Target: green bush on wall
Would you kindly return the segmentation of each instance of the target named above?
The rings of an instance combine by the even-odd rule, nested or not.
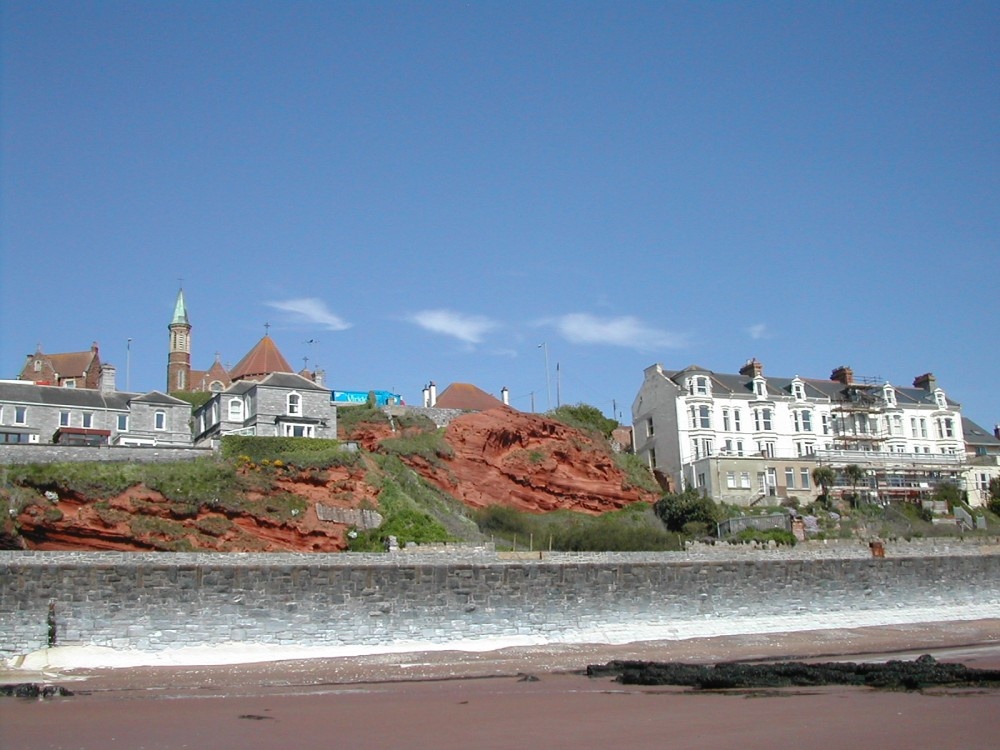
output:
[[[234,460],[243,456],[254,462],[284,458],[286,454],[323,453],[333,450],[340,450],[340,442],[332,440],[298,437],[268,437],[231,435],[221,438],[221,455],[225,458]]]

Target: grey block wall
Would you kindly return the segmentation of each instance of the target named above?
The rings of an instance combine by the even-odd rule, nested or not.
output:
[[[758,616],[790,617],[801,614],[1000,602],[1000,554],[890,559],[734,560],[714,562],[678,562],[665,558],[620,556],[613,561],[426,561],[382,555],[259,555],[0,552],[0,656],[11,657],[47,646],[52,608],[57,645],[91,645],[148,650],[228,643],[291,645],[382,645],[396,641],[440,643],[463,639],[551,635],[595,628],[690,622],[709,617]]]

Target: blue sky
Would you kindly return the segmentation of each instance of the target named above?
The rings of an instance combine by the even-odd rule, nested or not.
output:
[[[988,427],[1000,421],[998,198],[1000,183],[1000,6],[995,3],[359,2],[11,2],[0,5],[0,244],[0,377],[14,377],[39,342],[45,352],[84,351],[94,339],[134,391],[165,388],[167,327],[182,282],[193,325],[193,366],[207,369],[217,352],[232,365],[265,333],[264,324],[292,365],[319,365],[334,389],[392,389],[417,403],[424,383],[471,382],[495,394],[505,385],[518,409],[583,402],[628,416],[645,367],[658,361],[670,370],[693,364],[730,373],[755,356],[771,375],[826,378],[839,365],[904,386],[928,370],[970,418]]]

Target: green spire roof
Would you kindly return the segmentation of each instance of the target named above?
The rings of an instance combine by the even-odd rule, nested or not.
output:
[[[182,288],[178,292],[173,319],[171,324],[174,325],[178,324],[189,325],[185,302]]]

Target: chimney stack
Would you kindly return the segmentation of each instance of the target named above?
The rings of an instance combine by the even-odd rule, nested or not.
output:
[[[509,405],[509,389],[505,386],[501,388],[501,399],[504,405]]]
[[[437,390],[436,385],[433,380],[428,385],[429,395],[429,406],[433,408],[436,404],[437,396]]]
[[[934,391],[937,386],[935,376],[931,373],[926,373],[916,377],[913,382],[913,386],[928,392]]]
[[[116,391],[116,368],[110,364],[103,364],[101,367],[100,380],[100,384],[99,388],[101,393],[111,393]]]
[[[830,378],[830,380],[839,382],[845,385],[851,385],[854,381],[853,370],[848,366],[840,366],[832,371]]]
[[[763,364],[754,358],[750,358],[738,372],[742,375],[755,378],[763,375]]]
[[[422,390],[422,403],[425,408],[429,407],[430,403],[429,386],[426,384]]]
[[[994,427],[994,436],[998,439],[1000,439],[1000,424],[996,424]]]
[[[312,379],[317,385],[325,387],[325,371],[321,369],[316,369],[313,373]]]

